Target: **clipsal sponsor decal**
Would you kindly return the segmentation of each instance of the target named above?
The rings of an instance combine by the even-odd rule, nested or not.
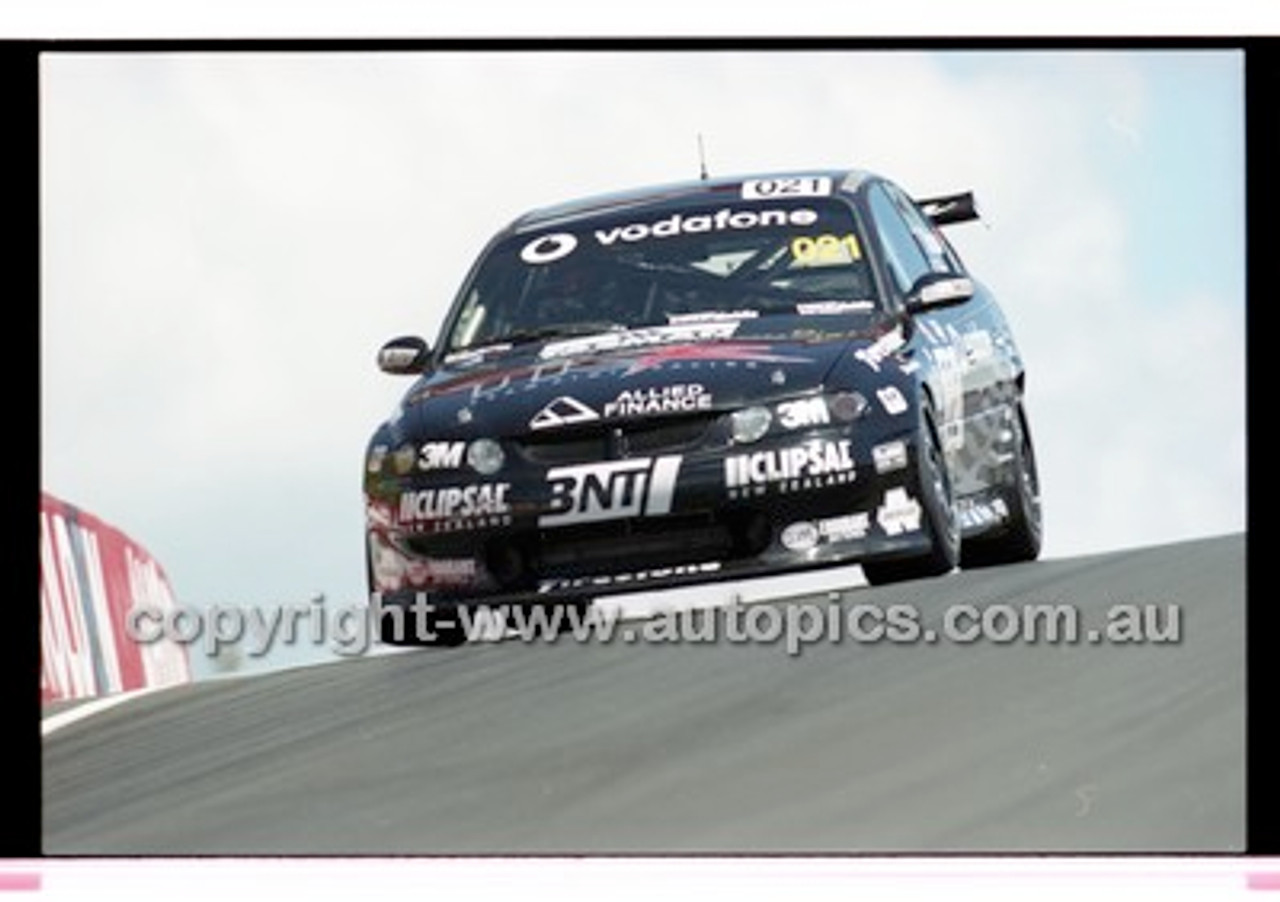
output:
[[[660,515],[669,513],[682,458],[678,456],[664,456],[656,458],[644,458],[552,468],[546,473],[552,493],[551,510],[539,517],[539,526],[554,526],[630,517]]]
[[[752,494],[763,494],[771,484],[784,492],[817,488],[851,482],[855,475],[850,440],[843,439],[836,441],[813,440],[795,447],[762,451],[728,457],[725,461],[725,479],[730,498],[745,497]]]
[[[725,321],[695,322],[622,331],[610,332],[546,344],[540,352],[540,358],[550,358],[597,353],[647,346],[716,340],[732,337],[740,323],[736,320]]]
[[[603,588],[679,577],[704,576],[719,572],[722,566],[720,562],[714,561],[614,574],[603,574],[583,577],[547,579],[541,582],[537,591],[543,594],[551,592],[596,587]]]
[[[740,230],[776,226],[811,226],[819,220],[815,210],[804,208],[787,209],[739,210],[723,208],[712,214],[683,215],[679,213],[648,223],[633,223],[608,229],[595,230],[593,234],[599,245],[607,247],[619,242],[632,243],[652,238],[665,238],[679,235],[731,230]]]
[[[435,531],[474,528],[487,525],[502,525],[509,521],[510,507],[506,497],[511,485],[507,483],[486,483],[459,487],[434,488],[402,493],[400,497],[397,523],[400,527],[412,529],[429,525]]]
[[[417,465],[419,470],[458,469],[461,465],[466,446],[466,442],[428,442],[421,445]]]
[[[882,336],[872,344],[855,352],[855,357],[870,367],[873,371],[878,372],[881,364],[888,356],[899,349],[906,343],[901,329],[895,328]]]
[[[892,536],[905,532],[917,531],[920,527],[921,505],[909,496],[905,488],[893,488],[886,492],[882,504],[877,510],[877,522],[886,534]]]
[[[828,407],[823,396],[814,397],[779,403],[775,408],[780,425],[788,429],[797,429],[827,424],[830,422]]]
[[[702,384],[678,384],[660,387],[623,391],[613,400],[602,406],[605,417],[620,417],[689,412],[710,409],[712,405],[712,397]]]

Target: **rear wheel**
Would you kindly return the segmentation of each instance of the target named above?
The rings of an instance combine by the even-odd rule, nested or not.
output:
[[[1009,512],[1006,524],[997,534],[968,540],[964,544],[961,557],[961,567],[968,568],[999,565],[1034,560],[1039,556],[1042,542],[1042,524],[1038,477],[1033,446],[1024,408],[1019,401],[1012,419],[1015,483],[1007,487],[1003,495]]]
[[[928,553],[907,558],[865,563],[862,569],[867,581],[874,586],[912,579],[942,575],[955,568],[960,558],[960,529],[949,472],[930,408],[922,406],[921,421],[917,444],[918,493],[926,528],[932,540]]]

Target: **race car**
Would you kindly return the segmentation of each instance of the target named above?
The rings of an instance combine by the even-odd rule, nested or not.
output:
[[[581,603],[600,595],[856,562],[872,585],[1037,558],[1042,532],[1038,479],[1024,398],[1025,366],[997,301],[967,270],[939,227],[978,218],[972,192],[915,200],[889,179],[859,170],[821,170],[696,180],[590,198],[525,213],[494,237],[472,265],[432,346],[416,335],[390,340],[376,355],[382,371],[416,377],[389,420],[379,426],[368,443],[364,475],[368,580],[384,611],[426,598],[434,608]]]

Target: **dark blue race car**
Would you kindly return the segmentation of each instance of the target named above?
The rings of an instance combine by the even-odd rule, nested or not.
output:
[[[392,418],[377,428],[368,446],[364,478],[369,585],[383,606],[407,605],[421,594],[435,606],[571,603],[608,593],[857,562],[872,585],[1036,558],[1041,544],[1041,513],[1033,448],[1023,401],[1025,368],[997,302],[968,272],[938,226],[977,218],[971,193],[916,201],[884,177],[848,170],[704,180],[598,197],[531,212],[504,229],[485,247],[461,287],[434,347],[418,337],[395,338],[377,354],[382,370],[415,378]]]

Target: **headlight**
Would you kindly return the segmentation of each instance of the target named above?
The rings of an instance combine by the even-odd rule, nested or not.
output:
[[[505,456],[501,447],[496,441],[486,438],[480,438],[470,443],[466,455],[468,464],[481,475],[491,475],[499,471],[504,464]]]
[[[745,444],[757,441],[768,431],[772,418],[771,412],[767,408],[760,406],[753,406],[736,411],[731,414],[731,432],[734,442]]]
[[[840,392],[831,396],[828,400],[828,407],[832,416],[838,421],[851,422],[859,418],[867,411],[869,404],[866,398],[858,392]]]
[[[380,472],[389,449],[386,445],[375,445],[368,453],[366,464],[366,469],[369,474],[376,474]]]
[[[410,472],[414,467],[418,458],[418,450],[416,445],[410,443],[399,446],[391,455],[394,472],[398,475],[404,475]]]

